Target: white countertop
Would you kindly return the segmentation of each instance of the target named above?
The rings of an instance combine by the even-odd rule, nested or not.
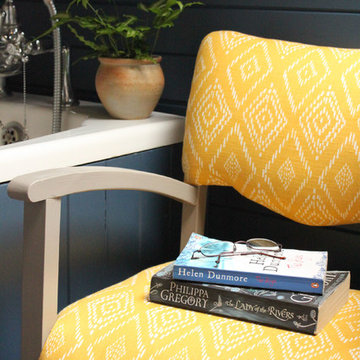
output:
[[[178,143],[182,141],[184,130],[184,117],[170,114],[154,112],[149,119],[139,120],[114,120],[107,115],[100,104],[84,102],[76,110],[90,117],[82,122],[82,126],[66,131],[0,147],[0,162],[1,166],[0,177],[0,182],[6,182],[19,175],[39,170],[84,164],[110,158]]]

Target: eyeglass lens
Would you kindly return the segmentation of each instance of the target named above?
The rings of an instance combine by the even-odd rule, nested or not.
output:
[[[246,241],[247,246],[248,246],[253,249],[271,251],[278,251],[281,249],[280,248],[279,244],[269,239],[263,238],[253,238]]]
[[[234,244],[230,242],[224,241],[223,242],[213,243],[209,243],[201,247],[201,252],[206,256],[210,256],[217,255],[224,252],[230,252],[234,251]]]

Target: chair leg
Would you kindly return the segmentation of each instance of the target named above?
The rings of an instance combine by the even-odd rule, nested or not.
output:
[[[38,359],[42,347],[56,319],[57,313],[57,299],[58,277],[60,220],[61,203],[61,199],[51,199],[35,203],[25,203],[24,210],[24,234],[23,267],[22,312],[22,360],[32,360]]]
[[[181,232],[180,247],[180,251],[184,248],[192,232],[203,234],[205,226],[206,206],[207,190],[207,186],[199,186],[197,190],[198,191],[197,198],[197,202],[196,206],[184,203],[182,210],[182,223]]]

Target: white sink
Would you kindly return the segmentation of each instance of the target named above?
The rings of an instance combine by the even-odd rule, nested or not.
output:
[[[80,106],[73,107],[64,111],[62,115],[62,131],[51,135],[52,121],[52,98],[43,96],[28,95],[26,110],[26,131],[30,140],[11,143],[12,134],[6,133],[5,137],[10,139],[10,144],[0,146],[0,182],[6,182],[19,175],[40,170],[85,164],[128,154],[178,143],[182,141],[184,130],[184,117],[165,113],[153,112],[148,119],[138,120],[122,120],[112,119],[106,112],[100,103],[80,102]],[[21,94],[16,94],[9,98],[0,99],[0,120],[5,128],[18,124],[22,127],[24,126],[24,108]],[[4,127],[2,128],[2,136],[4,135]]]
[[[47,97],[32,95],[28,96],[28,104],[24,106],[22,94],[16,94],[4,99],[0,99],[0,120],[5,129],[11,128],[15,129],[24,128],[29,139],[51,134],[52,132],[52,105],[51,98]],[[81,126],[85,120],[89,118],[88,114],[77,113],[75,109],[65,109],[62,113],[62,131],[72,129]],[[6,139],[0,139],[2,145]]]

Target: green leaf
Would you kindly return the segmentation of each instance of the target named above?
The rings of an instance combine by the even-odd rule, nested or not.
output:
[[[124,15],[124,18],[128,18],[127,19],[124,23],[124,24],[129,25],[131,25],[137,22],[138,20],[138,18],[136,16],[132,15]]]
[[[103,28],[105,29],[101,29],[97,30],[95,38],[97,38],[99,36],[107,35],[111,35],[115,33],[116,31],[115,29],[107,28]]]
[[[78,6],[78,0],[72,0],[69,4],[66,9],[66,13],[69,13],[70,11],[70,10],[74,4],[77,4]]]
[[[87,9],[88,3],[89,5],[89,0],[81,0],[81,3],[84,8]]]
[[[79,41],[80,41],[87,46],[96,51],[103,51],[104,49],[104,47],[100,45],[100,46],[98,45],[94,42],[86,39],[81,35],[77,32],[77,30],[71,25],[69,24],[67,25],[71,31]]]
[[[165,0],[158,0],[156,1],[149,6],[149,9],[155,9],[161,7],[161,5],[162,5],[167,1]]]
[[[54,20],[69,19],[71,19],[70,15],[67,13],[59,13],[55,15],[51,18]]]
[[[144,11],[148,13],[149,11],[147,6],[142,3],[139,3],[137,6],[138,9]]]

